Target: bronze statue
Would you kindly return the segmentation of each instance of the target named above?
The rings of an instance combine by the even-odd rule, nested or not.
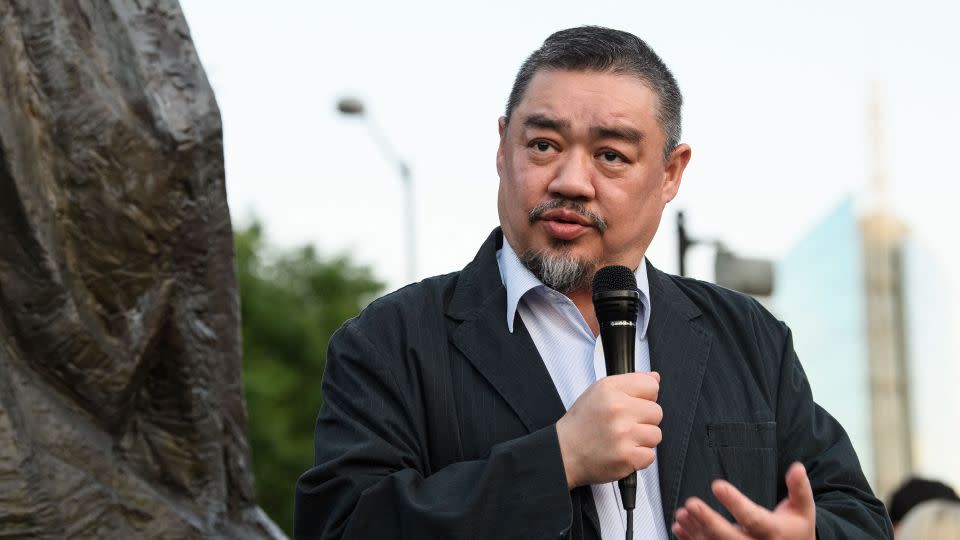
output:
[[[255,504],[241,375],[238,296],[231,225],[225,194],[220,114],[176,0],[61,1],[57,0],[0,0],[0,536],[40,538],[277,538],[283,535]]]

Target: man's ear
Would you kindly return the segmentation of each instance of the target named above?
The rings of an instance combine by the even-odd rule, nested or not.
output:
[[[505,141],[507,130],[507,120],[505,116],[501,116],[498,121],[498,130],[500,138],[496,159],[496,164],[498,175],[501,176],[504,166],[505,154],[504,156],[505,146]]]
[[[662,202],[665,204],[671,201],[678,193],[684,171],[691,158],[692,151],[689,145],[685,144],[679,144],[670,154],[667,160],[664,172],[664,181],[661,188]]]

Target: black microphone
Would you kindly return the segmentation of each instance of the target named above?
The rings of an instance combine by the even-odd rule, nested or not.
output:
[[[608,376],[635,372],[635,351],[636,325],[639,307],[639,294],[634,273],[625,266],[615,265],[602,268],[596,272],[592,284],[592,296],[595,313],[598,321]],[[633,472],[618,482],[624,509],[627,514],[626,539],[633,540],[633,512],[636,502],[637,473]]]

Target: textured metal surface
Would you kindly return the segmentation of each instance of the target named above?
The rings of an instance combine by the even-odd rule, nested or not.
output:
[[[274,538],[281,534],[255,504],[241,380],[238,297],[230,221],[226,204],[220,115],[177,2],[161,0],[0,0],[0,537],[63,538]]]

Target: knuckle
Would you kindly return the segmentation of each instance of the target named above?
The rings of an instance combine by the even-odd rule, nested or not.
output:
[[[621,417],[625,412],[625,404],[617,400],[609,399],[604,403],[604,407],[606,412],[611,418],[615,419]]]
[[[628,473],[637,469],[634,465],[636,460],[631,449],[623,446],[618,454],[613,467],[612,468],[619,471],[624,471]]]
[[[631,434],[631,426],[626,422],[616,422],[612,424],[611,429],[614,436],[619,440],[628,439]]]

